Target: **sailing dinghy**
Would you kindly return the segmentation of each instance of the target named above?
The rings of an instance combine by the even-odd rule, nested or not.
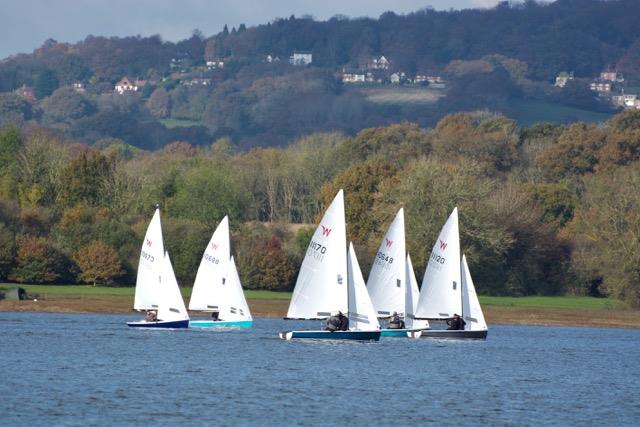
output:
[[[455,208],[444,225],[436,242],[433,247],[429,261],[424,276],[415,317],[420,319],[446,321],[452,318],[455,314],[459,314],[466,323],[465,328],[461,330],[433,329],[409,333],[412,338],[440,338],[477,339],[486,339],[488,330],[465,258],[460,259],[460,249],[457,207]]]
[[[211,238],[203,255],[195,280],[189,305],[189,310],[211,313],[212,317],[208,319],[191,320],[188,326],[209,328],[214,327],[239,327],[248,328],[252,326],[252,317],[244,295],[241,283],[234,260],[230,255],[230,245],[228,216],[225,216],[216,229]]]
[[[410,259],[406,253],[404,218],[404,212],[402,207],[392,222],[380,245],[369,276],[367,287],[378,318],[389,318],[395,311],[405,322],[405,328],[399,329],[381,329],[381,337],[408,337],[410,331],[429,327],[428,321],[421,321],[415,320],[413,315],[417,299],[413,292],[418,293],[414,272],[410,264]]]
[[[346,231],[343,190],[340,190],[325,213],[311,240],[298,277],[287,315],[287,319],[327,319],[334,310],[346,313],[349,320],[349,329],[345,331],[307,330],[281,332],[279,335],[282,340],[302,339],[379,341],[380,335],[379,324],[364,281],[352,244],[346,249]]]
[[[154,320],[146,320],[127,322],[127,326],[142,328],[188,328],[189,319],[168,254],[164,251],[159,209],[157,209],[148,227],[142,247],[138,270],[134,302],[134,310],[153,312],[155,316]]]

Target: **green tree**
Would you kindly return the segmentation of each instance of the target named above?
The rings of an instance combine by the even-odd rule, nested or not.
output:
[[[44,98],[50,95],[57,89],[59,85],[59,81],[56,72],[48,68],[43,70],[37,75],[34,87],[34,93],[37,98],[40,99]]]
[[[64,87],[54,91],[49,97],[42,102],[42,107],[44,114],[44,122],[50,124],[59,122],[68,124],[75,120],[82,118],[92,113],[95,109],[94,105],[86,98],[72,88],[68,87]]]
[[[9,279],[22,283],[52,283],[65,278],[69,269],[68,260],[55,248],[49,244],[45,238],[39,237],[26,237],[18,239],[16,258],[16,265],[9,275]]]
[[[90,206],[94,206],[107,205],[106,194],[106,187],[111,181],[115,164],[115,157],[109,158],[96,151],[83,152],[73,159],[69,165],[62,173],[61,178],[60,199],[65,206],[73,206],[79,203],[84,203]]]

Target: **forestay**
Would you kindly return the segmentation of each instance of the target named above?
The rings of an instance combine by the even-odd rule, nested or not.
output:
[[[433,247],[423,280],[415,317],[430,319],[444,319],[451,318],[454,313],[461,314],[461,284],[460,261],[460,250],[458,220],[458,211],[455,207],[442,229]]]
[[[405,251],[405,233],[403,207],[401,208],[391,224],[380,245],[370,272],[367,284],[367,289],[374,307],[379,317],[389,317],[394,311],[405,316],[405,292],[406,286]]]
[[[376,331],[380,329],[375,310],[368,293],[356,255],[351,242],[348,253],[348,308],[349,330],[366,331]]]
[[[139,310],[144,310],[157,309],[159,301],[158,290],[160,283],[164,260],[164,250],[160,217],[160,212],[157,208],[145,234],[141,250],[137,274],[134,302],[134,309]]]
[[[230,258],[230,250],[229,227],[228,217],[226,215],[220,223],[213,234],[205,250],[200,263],[195,280],[189,305],[189,310],[210,311],[219,311],[220,296],[224,291],[224,287],[229,270]]]
[[[462,290],[463,299],[462,300],[463,307],[462,309],[463,317],[466,323],[465,330],[486,330],[488,329],[470,273],[465,256],[463,255],[461,264]]]
[[[287,315],[288,318],[310,319],[327,318],[332,311],[339,310],[347,313],[347,290],[346,231],[343,190],[339,190],[314,233],[301,266]]]
[[[168,253],[165,253],[163,260],[163,267],[161,279],[161,285],[159,291],[160,299],[157,316],[159,320],[167,322],[169,321],[188,320],[189,318],[172,266]]]
[[[406,261],[406,275],[405,298],[405,327],[408,329],[424,329],[429,328],[429,322],[426,320],[421,320],[415,319],[415,313],[419,298],[419,291],[415,274],[413,268],[411,259],[409,254],[407,254]]]
[[[253,320],[249,308],[245,298],[237,268],[233,257],[231,257],[228,267],[227,282],[222,286],[223,292],[220,297],[220,311],[219,318],[225,321],[232,321]]]

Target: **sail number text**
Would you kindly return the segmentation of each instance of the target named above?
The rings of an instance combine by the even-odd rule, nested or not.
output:
[[[444,265],[446,260],[445,257],[432,253],[431,255],[431,259],[435,262]]]
[[[381,266],[388,266],[393,263],[394,259],[388,255],[386,255],[382,252],[379,251],[376,256],[375,263]]]
[[[203,258],[208,261],[214,264],[219,264],[220,260],[219,259],[208,254],[204,254]]]
[[[323,245],[316,242],[312,240],[310,243],[307,253],[308,256],[311,256],[318,260],[322,260],[327,250],[326,246]]]
[[[144,251],[142,251],[141,254],[142,258],[143,258],[148,261],[153,263],[155,258],[154,257],[154,256]]]

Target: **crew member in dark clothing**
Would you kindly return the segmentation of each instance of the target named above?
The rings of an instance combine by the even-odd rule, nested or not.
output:
[[[390,329],[403,329],[405,328],[405,324],[404,320],[400,319],[399,314],[398,316],[397,312],[393,312],[388,325],[387,328]]]
[[[454,313],[453,318],[447,320],[448,330],[464,330],[466,323],[459,315]]]
[[[219,316],[219,312],[212,312],[211,317],[213,321],[220,321]]]
[[[349,322],[347,317],[343,315],[341,311],[337,311],[332,313],[328,319],[326,324],[325,329],[332,332],[337,331],[347,331]]]

